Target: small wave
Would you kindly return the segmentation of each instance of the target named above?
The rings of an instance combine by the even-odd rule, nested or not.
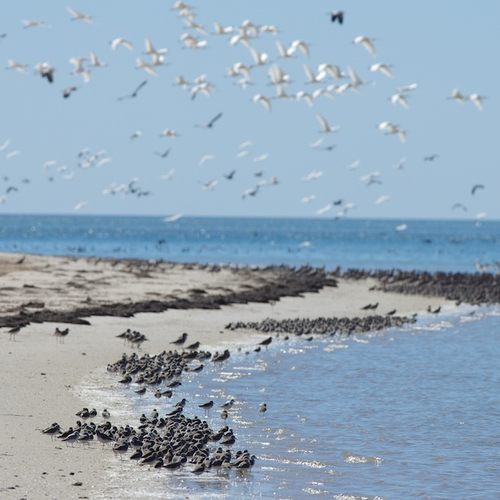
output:
[[[341,454],[343,458],[346,463],[374,463],[377,465],[381,465],[385,461],[381,458],[372,456],[359,456],[347,451]]]

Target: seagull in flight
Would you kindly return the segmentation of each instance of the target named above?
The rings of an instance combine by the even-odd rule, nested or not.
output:
[[[354,44],[362,44],[369,53],[374,57],[376,56],[375,48],[372,42],[376,40],[375,38],[369,38],[365,36],[357,36],[353,41]]]
[[[144,80],[131,94],[121,97],[116,100],[121,101],[128,98],[135,98],[140,90],[147,84],[147,80]]]
[[[456,203],[452,206],[452,210],[456,209],[457,208],[461,208],[464,212],[467,211],[467,207],[461,203]]]
[[[232,180],[236,172],[236,170],[232,170],[229,174],[223,174],[226,179],[228,180]]]
[[[160,153],[156,152],[154,154],[161,157],[161,158],[165,158],[169,155],[171,148],[168,148],[164,153]]]
[[[322,127],[322,128],[321,132],[328,133],[332,133],[337,132],[340,128],[340,126],[329,126],[329,125],[326,120],[321,114],[317,114],[316,116]]]
[[[200,125],[195,125],[195,127],[208,128],[212,128],[215,122],[221,118],[223,114],[224,113],[220,112],[215,117],[211,119],[208,123]]]
[[[79,20],[85,21],[92,24],[95,24],[95,20],[90,16],[85,15],[69,7],[66,7],[67,11],[73,16],[71,19],[72,21]]]
[[[70,86],[63,90],[63,98],[68,98],[71,94],[73,92],[77,90],[77,87],[73,86]]]
[[[484,189],[485,187],[485,186],[481,184],[478,184],[474,185],[471,191],[471,194],[474,195],[477,189]]]
[[[437,154],[434,154],[424,157],[424,161],[433,161],[439,157],[439,155]]]

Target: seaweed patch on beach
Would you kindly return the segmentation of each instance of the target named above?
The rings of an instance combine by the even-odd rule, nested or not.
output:
[[[343,272],[338,269],[333,275],[338,278],[360,280],[374,277],[379,283],[372,289],[388,292],[413,295],[417,294],[426,296],[441,297],[451,300],[475,305],[500,303],[500,274],[484,273],[436,272],[432,273],[424,271],[404,271],[395,269],[387,271],[383,270],[369,271],[365,270],[349,269]]]
[[[21,265],[12,266],[12,256],[4,255],[0,261],[0,273],[4,286],[0,288],[0,295],[3,300],[0,309],[0,327],[15,327],[32,323],[50,322],[89,325],[88,317],[95,316],[132,317],[138,313],[157,313],[172,309],[217,309],[227,304],[271,303],[288,296],[299,296],[308,292],[317,292],[326,286],[337,287],[337,281],[324,270],[310,267],[271,266],[259,268],[170,263],[157,261],[102,259],[84,259],[53,257],[28,256]]]

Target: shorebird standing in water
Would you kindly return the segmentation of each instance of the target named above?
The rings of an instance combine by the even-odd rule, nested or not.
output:
[[[268,337],[268,338],[264,340],[259,343],[260,346],[265,346],[267,350],[267,348],[272,342],[272,337]]]
[[[219,406],[222,408],[227,410],[228,409],[232,408],[235,402],[235,400],[236,399],[232,398],[231,399],[227,401],[221,405]]]
[[[212,400],[208,402],[200,405],[197,405],[201,408],[205,410],[205,412],[207,412],[213,407],[214,403]]]

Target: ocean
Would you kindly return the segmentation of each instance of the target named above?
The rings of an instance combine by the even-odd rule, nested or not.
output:
[[[237,449],[247,449],[258,457],[251,471],[208,472],[196,477],[186,469],[173,472],[140,467],[133,461],[117,459],[110,451],[106,493],[94,498],[269,498],[292,499],[314,498],[357,499],[500,499],[500,433],[497,426],[500,415],[500,305],[475,307],[463,305],[439,316],[420,316],[416,325],[346,338],[319,336],[309,343],[300,337],[279,339],[257,354],[252,347],[235,350],[222,366],[209,366],[199,374],[185,374],[175,397],[189,399],[186,415],[194,417],[198,405],[212,398],[218,405],[233,396],[237,401],[227,422],[237,437]],[[44,254],[154,259],[174,261],[259,266],[279,264],[350,268],[477,272],[476,262],[487,272],[499,272],[494,261],[500,259],[500,222],[406,221],[407,230],[394,230],[403,221],[375,220],[183,218],[167,224],[159,217],[23,216],[5,215],[0,218],[0,251]],[[120,417],[135,425],[141,413],[149,414],[159,403],[116,387],[116,375],[103,371],[89,375],[77,389],[92,407],[119,406]],[[216,429],[223,424],[215,408],[203,417]],[[265,401],[269,410],[262,416],[257,408]],[[124,492],[123,488],[133,476],[133,490]]]
[[[162,217],[64,216],[38,215],[0,215],[0,251],[34,253],[48,255],[65,255],[152,259],[161,259],[170,261],[263,266],[272,264],[309,265],[331,269],[341,266],[342,268],[385,269],[397,268],[411,270],[476,272],[475,262],[489,263],[500,258],[500,221],[410,221],[357,219],[308,219],[184,217],[172,223],[165,223]],[[408,226],[403,232],[394,229],[404,223]]]

